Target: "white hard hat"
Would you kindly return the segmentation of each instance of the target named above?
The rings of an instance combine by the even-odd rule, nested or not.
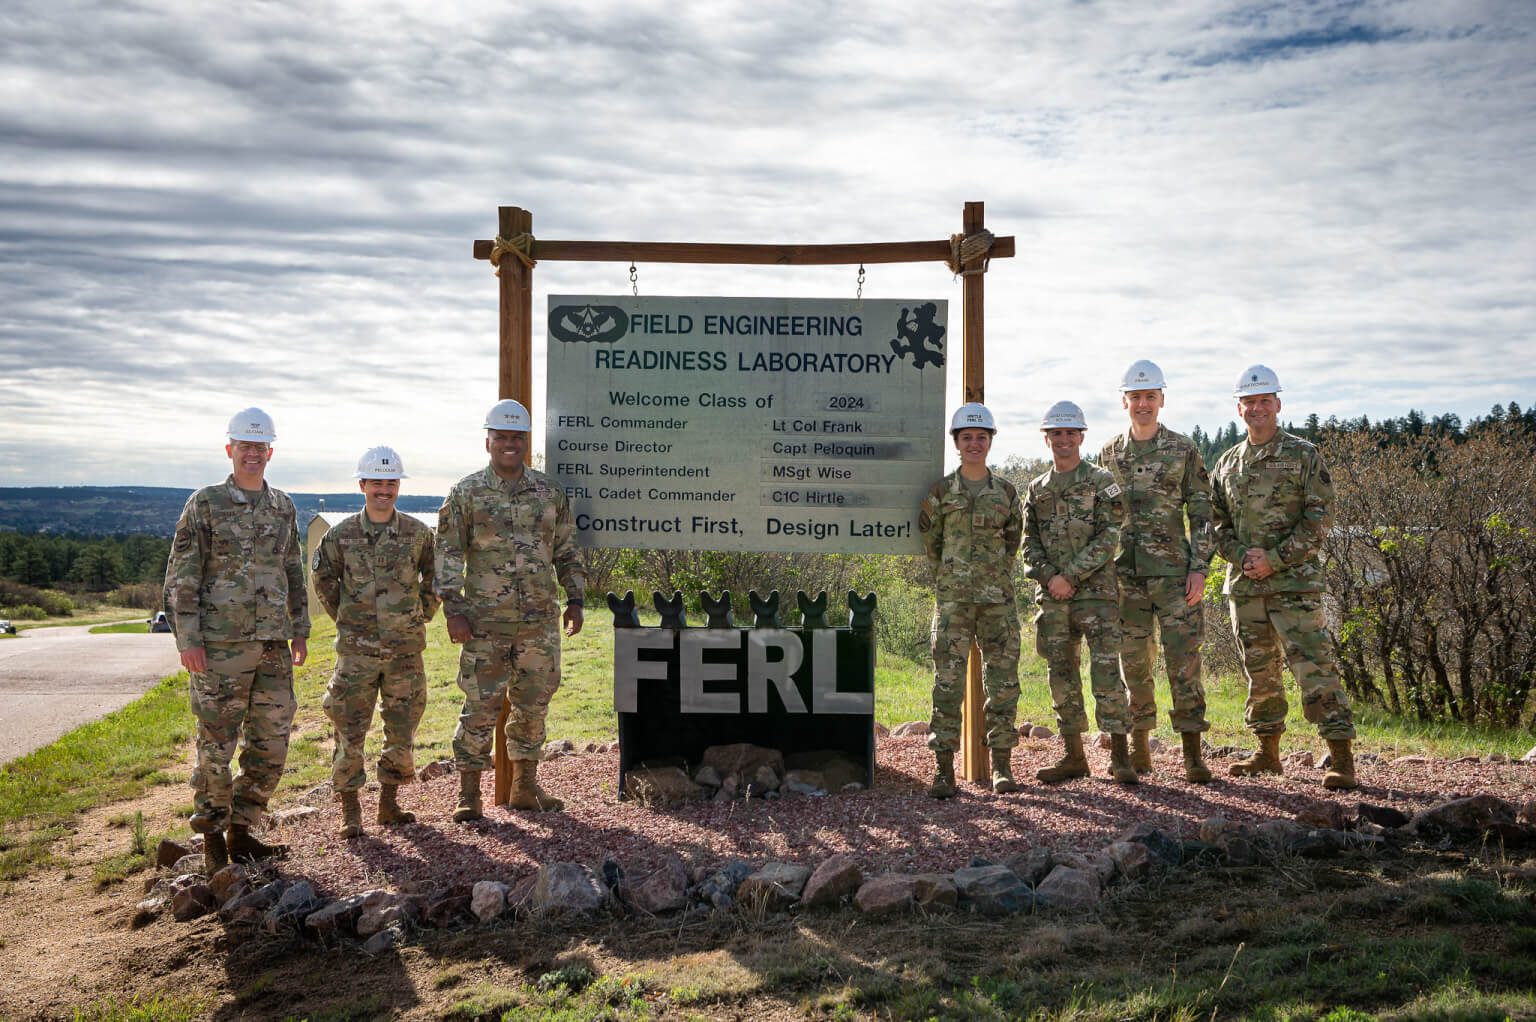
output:
[[[979,428],[995,433],[996,427],[992,414],[983,404],[976,402],[970,402],[959,407],[955,412],[952,418],[950,428],[951,435],[962,429],[973,428]]]
[[[506,399],[497,403],[487,413],[484,425],[487,429],[511,431],[531,432],[531,419],[528,411],[518,400]]]
[[[271,443],[275,441],[275,430],[272,418],[260,408],[250,407],[235,413],[228,425],[227,436],[232,441]]]
[[[360,457],[354,478],[361,480],[372,479],[402,479],[407,478],[403,470],[403,463],[397,453],[390,447],[381,445],[368,450]]]
[[[1149,360],[1136,360],[1125,370],[1119,389],[1123,392],[1145,390],[1162,389],[1166,386],[1164,376],[1159,366]]]
[[[1246,396],[1277,393],[1282,390],[1276,373],[1266,365],[1254,364],[1243,370],[1236,382],[1233,396],[1239,398]]]
[[[1042,431],[1065,428],[1087,430],[1084,414],[1078,405],[1069,401],[1061,401],[1052,405],[1045,413],[1040,427]]]

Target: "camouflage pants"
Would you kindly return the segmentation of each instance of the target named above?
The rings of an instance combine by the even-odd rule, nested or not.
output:
[[[979,603],[940,601],[936,606],[931,629],[930,646],[935,675],[929,747],[936,752],[955,751],[959,748],[963,701],[972,639],[981,650],[983,661],[984,714],[987,746],[993,749],[1010,749],[1017,745],[1016,710],[1019,697],[1018,662],[1020,651],[1020,627],[1016,603]]]
[[[258,826],[285,765],[292,719],[296,709],[289,647],[286,641],[206,642],[208,670],[190,676],[190,706],[197,720],[197,764],[190,781],[194,794],[193,829],[204,834],[225,829],[231,824]],[[238,777],[232,780],[230,764],[242,735]]]
[[[1076,600],[1060,601],[1048,599],[1041,603],[1035,619],[1037,652],[1047,661],[1049,684],[1060,732],[1080,735],[1089,729],[1083,698],[1080,662],[1081,643],[1086,637],[1090,661],[1090,683],[1095,703],[1095,714],[1098,730],[1113,734],[1128,734],[1131,729],[1128,694],[1118,668],[1120,635],[1117,603],[1107,600]]]
[[[1203,637],[1203,607],[1198,603],[1192,607],[1185,601],[1185,575],[1138,577],[1123,575],[1119,576],[1121,629],[1120,666],[1128,692],[1132,728],[1149,730],[1157,726],[1157,712],[1153,671],[1156,655],[1154,623],[1160,633],[1168,675],[1172,707],[1169,720],[1177,733],[1208,731],[1205,694],[1201,674],[1201,644]]]
[[[421,653],[392,658],[339,654],[336,667],[322,702],[322,708],[334,725],[336,740],[332,761],[332,785],[337,792],[360,790],[365,780],[364,743],[371,725],[375,704],[379,704],[384,737],[377,768],[378,781],[389,784],[409,784],[414,780],[413,747],[415,732],[427,705],[426,680]]]
[[[548,705],[560,682],[560,637],[556,620],[526,623],[516,634],[475,637],[464,643],[457,682],[466,695],[453,741],[454,761],[458,771],[480,771],[491,767],[495,726],[505,697],[508,709],[505,731],[508,755],[511,760],[539,760],[545,740],[545,721]]]
[[[1300,689],[1305,718],[1316,725],[1323,739],[1351,739],[1355,737],[1350,704],[1331,653],[1330,639],[1319,593],[1283,593],[1229,598],[1233,627],[1241,649],[1249,685],[1244,723],[1256,735],[1283,735],[1288,708],[1281,669],[1281,648]]]

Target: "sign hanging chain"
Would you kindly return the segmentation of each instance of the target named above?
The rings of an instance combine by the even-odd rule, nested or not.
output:
[[[632,288],[632,294],[638,298],[638,274],[636,266],[632,260],[629,270],[629,278]]]
[[[856,300],[862,300],[862,291],[866,277],[866,271],[864,265],[860,263],[857,273]]]

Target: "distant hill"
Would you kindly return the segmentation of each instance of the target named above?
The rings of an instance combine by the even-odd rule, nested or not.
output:
[[[171,537],[176,522],[192,490],[179,488],[125,486],[121,487],[36,487],[0,488],[0,531],[105,535],[135,533]],[[299,511],[301,532],[321,509],[329,511],[355,511],[363,509],[362,493],[290,493]],[[401,510],[435,512],[441,507],[441,496],[402,495],[397,505]]]

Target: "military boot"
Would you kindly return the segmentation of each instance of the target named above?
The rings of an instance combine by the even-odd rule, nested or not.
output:
[[[398,784],[382,783],[377,813],[377,822],[382,825],[395,825],[412,823],[416,821],[415,813],[404,810],[397,801]]]
[[[512,789],[508,804],[511,809],[538,811],[561,811],[564,807],[564,801],[547,792],[538,785],[536,778],[538,764],[537,760],[516,760],[512,762],[513,770],[513,780]]]
[[[1055,765],[1041,769],[1036,772],[1037,780],[1046,783],[1053,783],[1088,776],[1090,771],[1083,748],[1083,736],[1079,733],[1063,733],[1064,755]]]
[[[1111,758],[1109,774],[1118,784],[1139,784],[1139,776],[1132,764],[1127,735],[1114,733],[1111,737]]]
[[[1190,783],[1209,783],[1212,779],[1212,772],[1204,762],[1202,756],[1201,736],[1199,732],[1183,732],[1181,736],[1183,750],[1185,777]]]
[[[481,771],[477,770],[460,771],[461,788],[459,802],[452,815],[452,822],[459,823],[477,820],[483,818],[480,787]]]
[[[1330,767],[1323,779],[1322,784],[1325,789],[1351,789],[1357,787],[1351,739],[1329,739],[1327,743],[1330,750]]]
[[[229,856],[224,834],[220,832],[205,833],[204,840],[205,868],[207,876],[211,878],[216,872],[229,864]]]
[[[354,790],[338,792],[338,797],[342,807],[342,821],[339,831],[339,836],[345,839],[360,837],[363,833],[362,817],[358,792]]]
[[[251,835],[248,826],[243,824],[231,824],[227,834],[227,851],[235,861],[250,862],[268,858],[285,858],[289,853],[289,846],[279,843],[267,844]]]
[[[1283,767],[1279,755],[1281,735],[1276,734],[1259,736],[1259,749],[1250,757],[1229,765],[1229,774],[1233,776],[1255,776],[1261,774],[1272,774],[1283,775]]]
[[[1130,762],[1137,774],[1152,773],[1153,767],[1150,729],[1133,729],[1131,737],[1131,745]]]
[[[997,794],[1013,793],[1019,790],[1011,772],[1011,749],[992,749],[991,754],[992,767],[991,790]]]
[[[946,799],[955,795],[956,791],[954,768],[954,753],[950,751],[935,752],[936,762],[936,767],[934,779],[927,792],[929,798]]]

